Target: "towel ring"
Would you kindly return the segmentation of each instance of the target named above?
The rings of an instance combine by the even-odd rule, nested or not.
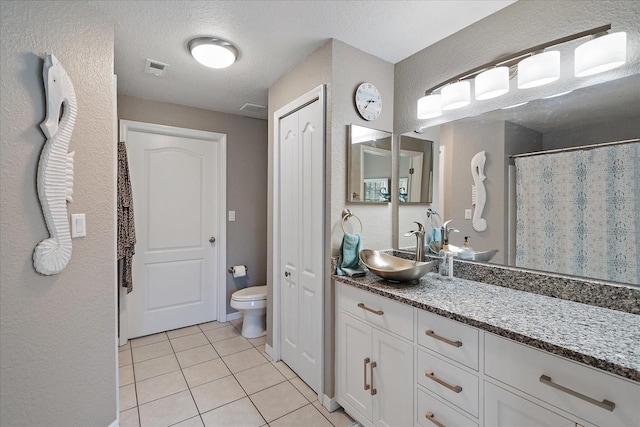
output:
[[[359,223],[361,228],[360,233],[362,233],[363,229],[362,223],[361,220],[348,209],[344,209],[342,212],[342,217],[341,226],[343,233],[347,233],[346,232],[344,228],[344,225],[347,220],[352,217],[356,219]]]

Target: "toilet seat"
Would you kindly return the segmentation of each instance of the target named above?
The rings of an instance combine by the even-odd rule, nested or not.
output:
[[[249,301],[266,300],[267,294],[266,285],[262,285],[260,286],[253,286],[242,289],[237,291],[232,294],[232,300],[241,301]]]

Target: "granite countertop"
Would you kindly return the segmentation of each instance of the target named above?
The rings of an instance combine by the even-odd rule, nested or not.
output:
[[[437,274],[431,272],[419,280],[403,284],[391,283],[368,272],[365,277],[353,278],[332,275],[333,279],[389,298],[478,328],[635,381],[640,383],[640,316],[633,314],[499,286],[457,278],[449,281],[439,279]]]

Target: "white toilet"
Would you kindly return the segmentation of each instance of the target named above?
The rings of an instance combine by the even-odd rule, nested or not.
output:
[[[257,338],[266,335],[266,309],[267,285],[246,287],[233,293],[230,303],[231,307],[237,310],[243,314],[242,336],[246,338]]]

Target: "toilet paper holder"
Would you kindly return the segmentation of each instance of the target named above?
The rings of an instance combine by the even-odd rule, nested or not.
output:
[[[232,274],[235,272],[234,266],[230,267],[229,266],[228,271],[231,275]],[[247,271],[248,273],[248,268],[245,264],[244,266],[246,272]]]

